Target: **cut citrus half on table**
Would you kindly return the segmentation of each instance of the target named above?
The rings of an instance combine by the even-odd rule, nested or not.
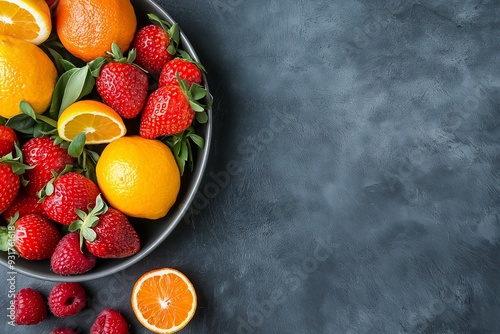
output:
[[[0,34],[18,38],[38,45],[45,41],[49,36],[51,32],[51,16],[49,7],[44,0],[0,0]]]
[[[72,104],[63,111],[59,117],[57,127],[59,135],[63,140],[71,141],[79,134],[83,132],[86,134],[86,144],[97,144],[108,143],[125,135],[127,131],[122,119],[118,113],[104,103],[92,100],[81,100]]]
[[[193,286],[186,276],[177,270],[169,268],[163,268],[150,271],[140,277],[135,284],[132,291],[131,302],[132,308],[137,318],[141,324],[149,330],[155,333],[174,333],[185,327],[193,317],[197,306],[197,297]]]

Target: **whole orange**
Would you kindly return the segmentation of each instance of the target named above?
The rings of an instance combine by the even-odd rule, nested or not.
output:
[[[45,112],[50,105],[54,89],[57,79],[57,71],[55,65],[47,55],[35,44],[16,38],[0,35],[0,116],[8,118],[21,113],[20,104],[22,100],[27,101],[38,115]]]
[[[124,136],[109,143],[104,149],[96,165],[96,174],[99,187],[110,205],[116,209],[131,217],[158,219],[165,216],[176,200],[180,189],[180,173],[173,154],[168,146],[156,139],[146,139],[139,136]]]
[[[73,55],[87,62],[99,57],[106,55],[106,51],[111,50],[111,43],[116,43],[124,53],[128,49],[133,39],[137,25],[137,21],[134,9],[130,0],[60,0],[55,12],[55,22],[57,34],[64,47]]]

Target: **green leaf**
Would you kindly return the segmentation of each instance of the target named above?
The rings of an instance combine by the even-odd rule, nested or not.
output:
[[[69,77],[68,81],[64,90],[64,95],[63,95],[59,112],[61,112],[67,108],[70,105],[78,100],[82,96],[82,92],[84,92],[87,84],[87,79],[90,75],[89,68],[87,64],[85,67],[79,68]]]
[[[61,109],[61,105],[65,90],[70,77],[79,69],[74,68],[67,71],[60,76],[55,86],[52,98],[52,102],[49,111],[50,116],[54,119],[57,119],[59,115]]]
[[[76,66],[68,60],[65,59],[61,57],[60,62],[60,63],[62,67],[65,72],[70,70],[76,68]]]
[[[188,159],[189,149],[188,151],[188,146],[186,142],[187,141],[182,141],[181,146],[181,148],[179,158],[185,161]]]
[[[204,141],[203,137],[200,136],[196,134],[192,133],[189,137],[198,147],[203,148],[204,146]]]
[[[159,17],[154,14],[151,13],[147,15],[149,20],[153,23],[159,25],[163,30],[168,31],[171,26],[171,24],[165,20],[160,19]]]
[[[7,121],[7,119],[3,117],[0,116],[0,125],[5,125]]]
[[[51,183],[50,181],[46,184],[45,189],[45,195],[49,196],[53,194],[54,190],[54,186],[52,181]]]
[[[91,72],[91,75],[96,78],[99,76],[102,67],[108,60],[108,59],[104,57],[100,57],[88,63],[89,68]]]
[[[200,105],[200,104],[194,101],[190,100],[189,99],[189,103],[191,107],[194,111],[198,113],[203,112],[205,111],[204,107]]]
[[[64,72],[65,71],[63,67],[61,62],[62,62],[64,58],[61,55],[61,54],[52,48],[47,46],[45,46],[45,47],[50,54],[56,67],[58,73],[60,74]]]
[[[81,230],[81,234],[82,233],[84,239],[91,242],[95,241],[96,237],[97,239],[97,235],[96,233],[93,229],[89,228],[85,228]]]
[[[18,114],[8,119],[5,125],[21,133],[27,134],[31,134],[33,133],[33,129],[35,122],[31,117],[24,114]]]
[[[10,247],[9,242],[9,233],[8,228],[4,226],[0,226],[0,251],[8,251]]]
[[[86,139],[86,135],[83,131],[73,138],[68,148],[68,154],[73,157],[78,158],[82,153],[85,145]]]
[[[192,84],[190,90],[191,95],[192,99],[197,100],[199,100],[203,98],[207,95],[207,91],[199,85],[197,84]]]
[[[20,108],[22,113],[30,117],[34,120],[36,121],[36,115],[33,109],[29,103],[23,100],[20,103]]]
[[[208,120],[208,116],[204,111],[202,112],[196,112],[195,116],[197,121],[201,124],[205,124]]]

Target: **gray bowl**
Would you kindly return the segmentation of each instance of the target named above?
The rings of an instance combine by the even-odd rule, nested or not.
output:
[[[10,268],[7,262],[7,254],[3,251],[0,257],[0,263],[11,271],[39,279],[51,281],[80,282],[104,277],[123,270],[144,258],[163,242],[180,222],[188,209],[194,198],[202,179],[208,158],[211,139],[212,123],[212,111],[208,110],[209,121],[201,126],[197,125],[196,132],[205,138],[205,148],[194,150],[195,162],[193,172],[186,171],[181,181],[181,189],[176,203],[165,217],[156,221],[136,219],[129,219],[136,228],[141,240],[141,250],[133,256],[122,259],[99,259],[95,267],[87,273],[73,276],[61,276],[51,272],[49,260],[37,261],[31,261],[16,257],[14,268]],[[138,23],[138,28],[148,24],[147,13],[154,13],[159,17],[173,24],[174,19],[152,0],[131,0],[136,12]],[[195,61],[200,61],[188,39],[181,31],[180,48],[188,52]],[[203,77],[204,88],[208,90],[207,79]]]

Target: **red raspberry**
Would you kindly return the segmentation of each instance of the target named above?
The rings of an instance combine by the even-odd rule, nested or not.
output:
[[[57,328],[52,331],[51,334],[76,334],[78,333],[74,330],[70,328]]]
[[[126,321],[123,317],[118,311],[108,308],[100,312],[90,330],[90,334],[128,334],[128,325]]]
[[[19,325],[33,325],[38,323],[44,320],[47,316],[47,310],[45,302],[41,294],[38,292],[30,288],[25,288],[20,290],[15,294],[14,299],[15,323]]]
[[[73,315],[81,311],[86,306],[86,294],[84,289],[79,283],[60,283],[54,286],[49,295],[48,300],[49,308],[54,315],[58,317],[65,317]]]

